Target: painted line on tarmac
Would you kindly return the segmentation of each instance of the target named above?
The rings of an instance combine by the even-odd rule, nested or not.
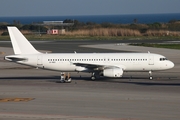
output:
[[[0,52],[1,55],[6,54],[4,52]]]
[[[2,98],[1,100],[0,98],[0,102],[26,102],[36,99],[34,98]]]

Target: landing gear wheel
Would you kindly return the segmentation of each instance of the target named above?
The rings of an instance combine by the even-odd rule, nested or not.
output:
[[[91,80],[95,81],[94,80],[96,79],[95,76],[91,76]]]
[[[153,80],[152,71],[149,71],[149,80]]]
[[[92,72],[91,79],[93,81],[94,81],[100,78],[100,72],[102,71],[94,71],[96,72]]]
[[[65,83],[65,81],[64,80],[60,80],[60,83]]]
[[[151,76],[150,75],[149,80],[153,80],[153,77]]]
[[[69,79],[65,80],[67,84],[68,83],[72,83],[70,82],[72,81],[70,77]]]
[[[95,77],[95,73],[93,72],[91,78],[91,80],[95,81],[93,80],[97,79]]]

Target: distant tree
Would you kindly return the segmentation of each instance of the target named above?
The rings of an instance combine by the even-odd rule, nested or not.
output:
[[[96,25],[96,23],[92,22],[86,22],[86,25]]]
[[[20,21],[18,19],[17,24],[20,24]]]
[[[30,25],[24,25],[20,28],[24,30],[29,30],[30,29]]]
[[[24,30],[38,31],[46,32],[47,30],[47,28],[43,26],[35,25],[25,25],[20,28]]]
[[[5,36],[9,35],[9,33],[8,32],[4,32],[0,35]]]
[[[13,20],[13,24],[16,24],[16,20]]]
[[[104,28],[109,28],[113,26],[111,23],[106,22],[104,23],[103,23],[100,25]]]
[[[80,25],[80,26],[85,25],[83,22],[79,22],[78,20],[74,20],[74,24],[75,26]]]
[[[177,21],[178,22],[172,23],[167,24],[168,28],[168,30],[175,31],[180,31],[180,23]]]
[[[66,19],[62,22],[65,23],[74,23],[74,20],[68,19]]]
[[[18,20],[13,20],[13,24],[15,25],[19,25],[20,23],[20,21]]]
[[[170,20],[168,23],[174,23],[178,21],[175,19]]]
[[[138,22],[139,21],[135,18],[133,21],[134,24],[137,24]]]
[[[149,28],[152,29],[160,29],[162,25],[161,23],[156,22],[152,24],[148,24]]]
[[[7,25],[0,25],[0,30],[6,30],[7,29]]]
[[[83,22],[80,22],[77,20],[66,19],[62,22],[65,23],[74,23],[74,25],[72,26],[65,27],[66,29],[71,30],[78,29],[85,25]]]
[[[10,23],[6,22],[0,22],[0,26],[3,25],[8,25]]]

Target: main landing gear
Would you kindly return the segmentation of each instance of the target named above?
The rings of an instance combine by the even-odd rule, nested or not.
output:
[[[93,72],[91,76],[91,80],[95,81],[95,80],[100,78],[100,72]]]
[[[152,80],[153,80],[152,71],[149,71],[149,79]]]
[[[58,82],[65,83],[71,83],[70,73],[68,71],[67,75],[65,72],[61,72],[60,81]]]
[[[91,78],[91,80],[95,81],[94,80],[96,79],[95,74],[93,71]]]

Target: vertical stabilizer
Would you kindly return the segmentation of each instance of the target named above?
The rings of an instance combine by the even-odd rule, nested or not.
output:
[[[38,54],[41,53],[37,51],[25,37],[17,28],[18,27],[8,27],[8,30],[10,37],[14,52],[14,54]]]

